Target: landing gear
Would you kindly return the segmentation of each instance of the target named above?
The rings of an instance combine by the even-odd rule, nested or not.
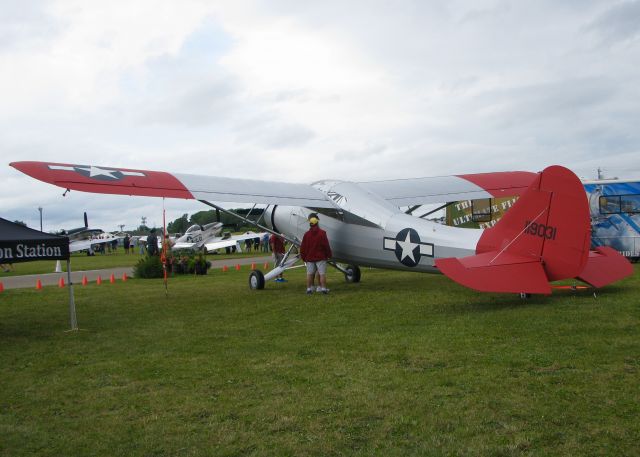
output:
[[[265,279],[263,274],[260,270],[252,271],[249,277],[249,283],[250,289],[255,290],[260,290],[264,289],[265,283]]]
[[[361,276],[361,272],[358,266],[354,265],[347,265],[344,270],[345,280],[348,283],[356,283],[360,282]]]
[[[532,294],[528,293],[520,293],[520,297],[523,301],[524,300],[531,298]]]

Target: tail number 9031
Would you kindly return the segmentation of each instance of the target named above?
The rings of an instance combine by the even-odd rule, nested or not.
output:
[[[537,222],[526,221],[524,233],[540,237],[546,239],[551,240],[555,240],[557,233],[557,228],[553,226],[543,224],[535,223]]]

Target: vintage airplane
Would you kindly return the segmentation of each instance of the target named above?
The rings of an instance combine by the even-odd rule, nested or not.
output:
[[[76,252],[87,251],[90,255],[93,251],[95,246],[113,242],[114,240],[118,240],[120,237],[105,233],[102,229],[93,229],[88,227],[88,219],[86,211],[84,214],[84,227],[82,227],[71,229],[64,229],[57,232],[57,235],[67,236],[69,239],[69,248],[70,252]]]
[[[171,248],[177,250],[182,249],[197,250],[201,250],[208,241],[220,235],[222,228],[222,223],[218,222],[214,222],[205,225],[195,224],[190,226],[185,232],[185,234],[175,239]]]
[[[233,235],[229,233],[222,234],[223,225],[220,221],[204,225],[194,224],[187,229],[184,235],[176,239],[171,246],[171,250],[203,250],[207,252],[214,252],[219,249],[230,247],[235,247],[238,252],[242,252],[242,242],[248,239],[261,238],[263,234],[259,233],[250,232],[238,235]]]
[[[505,172],[367,182],[321,181],[310,185],[227,178],[130,169],[40,162],[13,162],[11,166],[37,179],[68,189],[99,193],[195,199],[251,223],[241,216],[224,209],[209,201],[265,204],[264,225],[254,221],[255,226],[270,232],[281,234],[295,246],[308,228],[307,217],[313,211],[321,214],[321,227],[326,230],[334,255],[334,265],[345,274],[347,281],[356,282],[360,280],[359,266],[366,266],[424,272],[440,272],[461,284],[479,291],[530,294],[550,294],[550,281],[576,278],[595,287],[601,287],[630,275],[633,271],[628,261],[612,249],[604,248],[590,251],[589,208],[582,184],[570,170],[560,166],[551,166],[539,173]],[[449,227],[404,213],[400,207],[514,195],[519,195],[518,201],[494,227],[484,230]],[[281,263],[265,275],[257,271],[250,274],[250,287],[259,289],[285,269],[291,267],[297,259],[291,248]]]

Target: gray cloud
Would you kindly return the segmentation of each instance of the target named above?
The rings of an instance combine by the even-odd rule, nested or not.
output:
[[[218,81],[212,80],[197,86],[188,86],[165,95],[145,104],[140,117],[141,123],[152,123],[175,124],[187,126],[198,127],[229,119],[234,114],[237,103],[237,89],[231,81]]]
[[[277,149],[295,147],[300,147],[312,140],[316,136],[312,130],[301,124],[283,122],[276,114],[270,115],[262,114],[264,115],[248,119],[244,123],[237,125],[234,130],[236,134],[236,140],[238,144],[244,144],[249,143],[262,148],[263,152],[266,149]]]
[[[54,19],[49,16],[47,12],[50,2],[46,0],[37,0],[22,2],[7,0],[0,2],[0,51],[11,49],[23,49],[31,47],[45,45],[47,40],[60,31],[60,25],[55,23]]]
[[[145,168],[262,179],[308,181],[324,178],[368,180],[516,169],[538,170],[556,162],[591,177],[599,165],[610,169],[612,175],[637,177],[640,169],[640,77],[639,2],[548,0],[533,3],[505,1],[453,2],[306,2],[286,1],[255,1],[249,15],[223,3],[165,38],[170,45],[159,48],[153,34],[115,21],[105,25],[104,41],[124,30],[119,42],[146,43],[154,52],[141,45],[132,55],[116,46],[97,49],[108,62],[106,80],[116,82],[103,88],[103,71],[90,45],[74,46],[73,32],[58,40],[59,30],[74,30],[73,17],[51,18],[48,3],[7,3],[9,8],[0,8],[0,52],[12,49],[8,69],[20,68],[25,74],[3,71],[4,99],[12,97],[12,87],[27,86],[13,101],[13,106],[30,108],[17,114],[5,109],[0,126],[0,147],[6,160],[47,160]],[[0,199],[4,218],[37,220],[37,206],[44,206],[52,226],[75,226],[86,208],[92,221],[112,229],[116,223],[137,224],[141,215],[161,221],[161,200],[74,194],[62,200],[61,190],[22,176],[5,166],[0,173],[9,190]],[[60,55],[73,51],[84,52],[58,71],[50,85],[49,75],[34,75],[46,50],[47,38]],[[319,72],[297,72],[296,59],[277,52],[290,46],[312,66],[319,62]],[[192,202],[166,201],[176,216],[202,208]],[[176,19],[163,27],[175,26],[188,4],[176,8]],[[288,32],[266,42],[272,30]],[[290,66],[281,73],[276,61]],[[43,63],[58,62],[50,54]],[[236,163],[252,164],[251,170]],[[85,84],[76,92],[75,83]]]
[[[596,33],[603,41],[606,45],[611,45],[636,39],[640,34],[640,1],[622,1],[615,4],[601,14],[586,27],[587,30]]]

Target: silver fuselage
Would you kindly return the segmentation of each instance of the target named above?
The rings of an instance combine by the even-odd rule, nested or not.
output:
[[[355,265],[426,272],[435,272],[434,262],[435,258],[462,257],[474,254],[482,230],[454,228],[406,214],[382,198],[365,190],[356,183],[337,181],[324,181],[313,184],[315,188],[325,193],[335,204],[335,210],[319,210],[301,207],[279,206],[267,208],[265,220],[269,227],[291,239],[301,240],[305,232],[309,229],[308,215],[313,212],[319,213],[320,227],[327,232],[334,260]]]

